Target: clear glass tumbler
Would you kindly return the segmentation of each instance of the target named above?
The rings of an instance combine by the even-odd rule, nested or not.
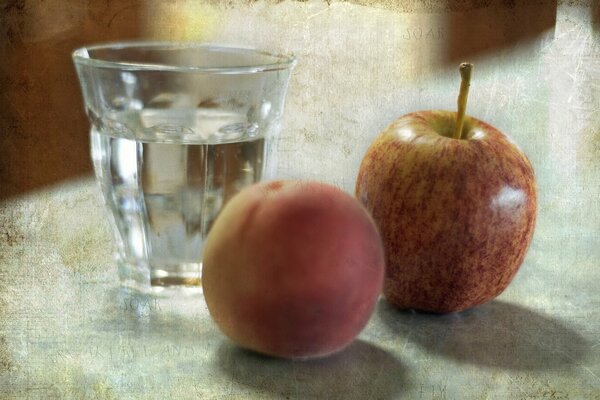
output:
[[[73,57],[83,94],[86,111],[91,123],[91,151],[95,172],[109,213],[117,244],[117,259],[122,285],[145,291],[154,286],[201,286],[201,266],[203,245],[212,224],[224,204],[242,188],[259,180],[273,178],[276,164],[277,139],[290,74],[296,62],[294,57],[279,55],[253,49],[223,47],[186,43],[157,43],[135,42],[91,46],[75,50]]]

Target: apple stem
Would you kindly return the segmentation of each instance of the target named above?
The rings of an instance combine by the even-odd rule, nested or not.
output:
[[[459,70],[461,77],[461,82],[459,94],[457,104],[458,102],[458,112],[457,116],[456,127],[453,138],[457,139],[461,139],[465,116],[468,95],[470,84],[471,77],[471,73],[473,68],[473,64],[464,62],[460,64]]]

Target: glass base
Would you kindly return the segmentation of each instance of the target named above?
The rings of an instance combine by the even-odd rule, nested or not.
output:
[[[195,293],[201,292],[201,275],[202,263],[181,263],[173,265],[163,266],[163,269],[152,268],[145,264],[134,264],[119,260],[118,265],[119,276],[122,287],[131,289],[137,292],[144,293],[164,294],[176,292]]]
[[[197,271],[189,272],[174,272],[157,269],[152,270],[150,280],[150,285],[153,286],[169,287],[174,286],[183,286],[187,287],[192,286],[201,286],[201,280],[200,276],[201,264],[197,264]]]

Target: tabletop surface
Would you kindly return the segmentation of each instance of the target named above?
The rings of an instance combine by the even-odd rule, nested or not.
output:
[[[220,333],[211,319],[201,294],[166,293],[144,297],[119,287],[108,223],[93,177],[77,179],[4,200],[0,205],[0,397],[4,398],[293,399],[510,399],[600,399],[600,58],[598,26],[591,23],[584,7],[569,7],[559,2],[555,27],[519,47],[510,44],[495,56],[485,54],[473,58],[476,66],[470,102],[471,113],[509,132],[530,158],[536,172],[539,194],[539,212],[534,238],[522,268],[508,289],[494,301],[464,312],[436,315],[394,310],[381,298],[365,330],[347,350],[325,359],[304,362],[273,359],[239,349]],[[375,7],[313,1],[306,3],[285,2],[276,7],[259,2],[227,10],[228,40],[237,40],[254,28],[256,41],[268,46],[276,31],[280,41],[295,45],[299,63],[290,85],[280,151],[280,176],[323,179],[351,192],[358,164],[374,135],[403,110],[427,108],[439,100],[441,108],[454,107],[458,69],[447,65],[420,71],[419,67],[436,58],[420,40],[415,29],[435,32],[429,40],[438,40],[445,28],[433,14],[387,10]],[[409,59],[395,70],[391,63],[380,66],[391,75],[373,70],[356,81],[347,77],[369,63],[355,47],[344,50],[346,64],[318,50],[337,47],[345,30],[353,39],[381,37],[384,43],[374,42],[369,55],[386,54],[385,31],[402,20],[411,29],[401,30],[395,42]],[[318,110],[334,95],[338,100],[325,115]],[[288,16],[289,32],[277,27],[279,15]],[[369,113],[352,103],[373,101]],[[358,34],[350,27],[375,21]],[[330,37],[315,35],[322,29],[338,32]],[[259,28],[241,18],[263,21]],[[395,92],[388,86],[391,78],[398,80]],[[356,49],[356,66],[347,56]],[[343,91],[334,93],[324,88],[328,84]],[[346,138],[334,135],[341,130]]]

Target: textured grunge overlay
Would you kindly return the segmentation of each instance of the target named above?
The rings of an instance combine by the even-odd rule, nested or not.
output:
[[[0,398],[13,399],[152,399],[175,398],[236,399],[309,399],[480,398],[600,399],[600,267],[600,7],[596,1],[459,0],[255,1],[127,1],[0,0]],[[108,220],[93,178],[89,152],[88,124],[70,55],[76,47],[91,43],[133,39],[186,40],[253,46],[296,55],[298,62],[290,83],[279,146],[278,171],[281,178],[319,179],[352,193],[361,158],[376,135],[401,114],[422,109],[455,109],[460,61],[475,63],[467,112],[507,133],[530,158],[537,176],[540,209],[533,241],[524,263],[512,284],[497,300],[465,312],[440,316],[396,311],[381,299],[369,324],[352,346],[334,357],[310,362],[292,362],[264,357],[240,350],[218,332],[200,295],[144,296],[119,289]]]

